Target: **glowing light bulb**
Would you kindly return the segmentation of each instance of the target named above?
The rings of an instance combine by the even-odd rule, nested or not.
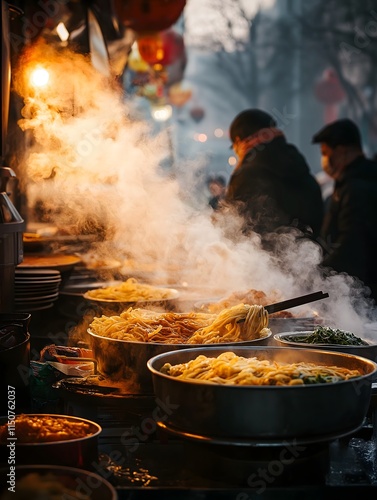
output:
[[[234,156],[230,156],[228,159],[228,163],[231,167],[232,166],[236,165],[237,161],[237,160]]]
[[[31,83],[34,87],[43,87],[47,85],[49,81],[50,76],[49,73],[46,69],[42,68],[36,68],[36,69],[32,71],[30,79]]]
[[[172,107],[169,105],[160,105],[155,106],[151,106],[151,114],[154,120],[159,122],[163,122],[168,120],[172,115]]]

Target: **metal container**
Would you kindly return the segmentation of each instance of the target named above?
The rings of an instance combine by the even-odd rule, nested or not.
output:
[[[16,463],[19,465],[34,464],[47,464],[69,466],[90,469],[95,461],[98,461],[98,437],[102,430],[98,424],[90,420],[71,416],[52,414],[27,414],[30,416],[62,418],[74,422],[84,422],[90,425],[90,432],[87,436],[73,439],[47,442],[23,443],[18,438],[15,448]],[[6,444],[0,443],[0,464],[6,464],[9,454],[9,449]],[[8,424],[8,417],[0,417],[0,425]],[[17,429],[14,436],[17,437]]]
[[[311,331],[290,332],[286,331],[279,334],[275,334],[273,337],[274,342],[281,347],[299,348],[318,349],[339,352],[360,356],[371,360],[377,363],[377,344],[363,345],[349,345],[327,344],[311,344],[303,342],[297,342],[293,340],[289,340],[293,337],[300,337],[304,335],[309,335],[314,332]]]
[[[114,487],[105,479],[98,474],[72,467],[46,464],[42,465],[16,466],[15,477],[15,490],[20,496],[16,495],[16,498],[55,498],[60,493],[62,499],[77,498],[89,498],[92,500],[117,500],[118,495]],[[6,474],[9,474],[9,465],[7,469],[1,469],[1,477],[4,476],[3,487],[0,487],[0,495],[5,493],[9,485],[6,486]]]
[[[234,347],[230,349],[216,347],[167,353],[157,356],[148,361],[148,369],[152,372],[155,395],[159,400],[169,402],[169,411],[161,417],[164,423],[181,430],[199,435],[232,439],[284,440],[289,438],[304,439],[346,432],[361,426],[368,410],[371,396],[371,379],[377,370],[377,365],[371,361],[361,357],[312,349],[290,349],[275,347]],[[187,362],[201,355],[216,357],[225,351],[231,351],[240,356],[291,363],[304,361],[322,365],[336,366],[360,370],[363,376],[335,383],[292,386],[235,386],[176,379],[160,372],[161,367],[167,362],[173,365]]]
[[[153,384],[151,374],[147,367],[147,363],[150,358],[163,353],[180,350],[191,350],[200,347],[205,349],[211,346],[208,344],[167,344],[148,342],[134,342],[115,339],[100,336],[88,329],[93,357],[97,360],[99,373],[113,380],[126,382],[131,392],[144,394],[153,393]],[[221,346],[231,348],[235,346],[240,346],[267,345],[272,333],[262,338],[248,341],[227,343],[221,344]]]
[[[1,375],[0,386],[0,415],[6,415],[11,408],[8,407],[9,393],[10,387],[14,392],[14,402],[15,406],[14,411],[19,413],[30,409],[30,335],[28,331],[28,326],[32,315],[28,313],[0,313],[0,371]]]
[[[14,294],[15,268],[23,259],[23,246],[22,233],[25,229],[25,223],[13,204],[7,193],[7,181],[12,177],[16,177],[12,169],[0,166],[0,284],[0,312],[10,312],[14,310]]]

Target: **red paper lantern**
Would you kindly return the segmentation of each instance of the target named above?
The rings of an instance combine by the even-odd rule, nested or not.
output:
[[[184,54],[184,45],[182,36],[178,33],[172,30],[165,30],[165,31],[154,33],[139,37],[137,41],[140,55],[149,65],[160,64],[163,66],[170,65]]]
[[[344,90],[335,71],[332,68],[325,70],[320,80],[315,84],[314,91],[315,95],[320,102],[327,105],[331,105],[339,103],[345,99],[346,95]]]
[[[173,25],[179,18],[186,4],[186,0],[113,0],[114,10],[117,16],[124,26],[138,32],[141,31],[160,31],[165,30]]]

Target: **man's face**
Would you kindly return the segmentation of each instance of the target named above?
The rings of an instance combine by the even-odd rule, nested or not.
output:
[[[328,145],[324,143],[321,143],[321,162],[323,170],[331,177],[335,179],[339,176],[343,169],[345,165],[345,151],[343,146],[337,146],[333,148]]]

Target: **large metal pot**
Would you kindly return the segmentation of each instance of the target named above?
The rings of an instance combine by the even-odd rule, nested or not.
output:
[[[172,351],[192,349],[200,347],[205,349],[210,347],[208,344],[167,344],[148,342],[134,342],[115,339],[100,336],[88,329],[93,356],[97,361],[99,373],[113,380],[124,382],[127,386],[130,392],[146,394],[153,393],[153,384],[151,374],[147,367],[147,363],[150,358],[160,354]],[[271,336],[271,332],[269,335],[259,339],[247,341],[222,344],[221,345],[228,348],[239,346],[267,345]]]
[[[201,355],[216,357],[228,349],[216,348],[194,349],[159,355],[148,361],[148,369],[152,372],[155,395],[161,400],[169,402],[170,411],[164,417],[164,423],[187,432],[201,435],[234,439],[244,438],[265,440],[295,438],[312,438],[355,429],[361,425],[365,417],[369,406],[371,394],[371,378],[377,370],[377,365],[372,361],[356,356],[309,349],[290,349],[275,347],[234,347],[228,350],[239,356],[293,363],[303,361],[323,365],[336,366],[360,370],[363,376],[336,383],[290,386],[233,386],[181,380],[163,374],[159,371],[166,362],[173,365],[187,362]]]

